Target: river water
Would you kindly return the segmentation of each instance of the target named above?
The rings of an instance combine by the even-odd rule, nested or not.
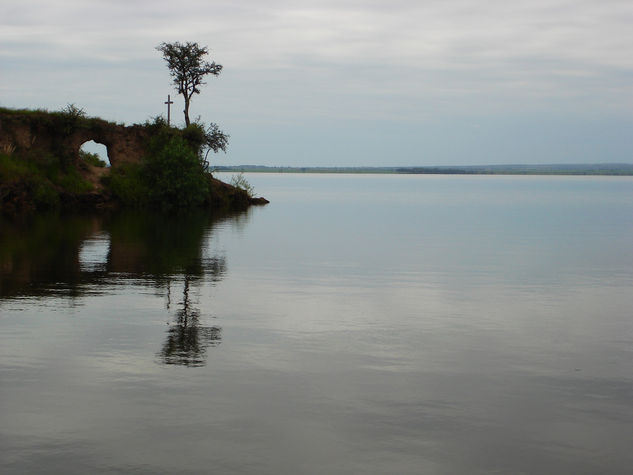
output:
[[[627,177],[567,177],[304,175],[246,174],[247,179],[272,203],[234,216],[212,217],[200,213],[181,217],[128,213],[107,216],[39,217],[19,222],[0,221],[0,473],[88,473],[417,474],[628,473],[633,465],[633,179]]]

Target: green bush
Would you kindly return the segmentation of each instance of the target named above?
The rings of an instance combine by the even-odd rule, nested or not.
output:
[[[94,189],[93,185],[82,177],[76,169],[70,168],[63,173],[59,173],[54,181],[54,183],[61,187],[66,192],[76,194],[88,193]]]
[[[149,154],[146,160],[143,178],[149,191],[149,201],[152,205],[166,209],[192,207],[202,205],[206,199],[209,191],[203,168],[197,153],[186,139],[177,135],[165,134],[159,134],[150,141]]]
[[[146,205],[148,201],[148,192],[144,178],[144,168],[141,164],[132,163],[130,164],[123,164],[116,168],[112,168],[109,176],[105,176],[102,181],[103,185],[108,188],[116,199],[123,204],[132,207],[140,207]]]
[[[59,206],[60,202],[59,192],[55,188],[50,182],[38,176],[34,176],[30,180],[29,184],[32,190],[33,202],[36,209],[42,210],[55,209]]]
[[[0,154],[0,195],[3,195],[2,188],[8,189],[12,186],[16,186],[20,189],[28,190],[33,206],[37,209],[52,209],[57,207],[60,201],[59,197],[59,193],[55,185],[47,176],[47,168],[32,160],[26,160],[22,158],[5,154]]]
[[[110,190],[115,198],[126,206],[160,208],[166,210],[200,207],[209,197],[209,182],[196,152],[187,140],[170,129],[163,128],[151,138],[148,147],[149,153],[141,164],[126,164],[113,168],[109,177],[104,178],[104,186]]]
[[[31,176],[41,176],[51,182],[52,185],[65,192],[75,194],[87,193],[93,190],[93,185],[84,179],[76,168],[72,167],[64,166],[58,158],[53,156],[41,156],[33,160],[27,160],[31,169]]]
[[[18,159],[7,153],[0,153],[0,183],[5,183],[16,179],[25,176],[30,173],[30,169],[25,161]]]
[[[196,122],[194,122],[182,130],[182,136],[192,148],[199,151],[205,142],[206,138],[206,133],[204,124]]]
[[[150,119],[146,120],[143,126],[152,133],[158,133],[165,129],[169,128],[166,120],[162,115],[158,115]]]

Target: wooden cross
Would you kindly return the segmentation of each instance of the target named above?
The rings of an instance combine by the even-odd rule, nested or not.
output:
[[[172,103],[173,105],[173,101],[171,101],[170,96],[169,94],[168,96],[168,100],[163,104],[166,104],[168,109],[167,122],[168,126],[170,126],[170,107]]]

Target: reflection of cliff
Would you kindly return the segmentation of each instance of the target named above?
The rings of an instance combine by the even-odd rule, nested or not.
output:
[[[230,217],[212,219],[206,214],[192,214],[180,217],[127,213],[108,217],[61,218],[57,216],[37,217],[23,225],[0,222],[0,298],[27,296],[60,296],[78,299],[124,281],[131,281],[134,285],[151,286],[167,297],[169,311],[172,287],[183,289],[159,356],[163,364],[193,367],[206,365],[207,348],[217,346],[221,340],[221,328],[217,326],[204,326],[200,310],[191,299],[190,293],[197,286],[220,281],[226,272],[226,259],[219,255],[207,255],[205,244],[211,236],[215,224]],[[82,262],[86,259],[94,259],[90,262]]]
[[[210,235],[216,222],[203,213],[190,214],[183,216],[149,215],[140,219],[137,213],[121,214],[109,223],[108,229],[111,236],[111,242],[107,267],[109,273],[137,275],[159,279],[175,274],[179,275],[198,276],[206,275],[220,279],[225,269],[224,257],[217,256],[203,259],[203,246],[205,237]]]
[[[183,290],[183,299],[175,316],[174,322],[170,324],[165,342],[159,356],[164,364],[190,366],[188,367],[204,366],[206,362],[207,347],[217,346],[221,339],[221,328],[216,326],[200,326],[200,311],[192,306],[189,293],[190,278],[186,275]]]
[[[78,296],[83,278],[80,266],[79,252],[83,241],[99,230],[101,223],[97,218],[69,218],[62,220],[56,216],[38,216],[26,222],[10,223],[4,222],[0,224],[0,297],[16,295],[39,295],[43,293],[61,293],[65,295]]]
[[[215,224],[229,217],[213,218],[203,213],[177,217],[127,213],[106,217],[84,217],[62,218],[57,216],[35,217],[27,223],[17,224],[2,222],[0,226],[0,298],[14,296],[61,295],[81,298],[87,291],[98,292],[104,281],[131,279],[140,284],[164,288],[169,281],[186,274],[192,282],[198,279],[217,281],[222,278],[226,270],[225,257],[216,255],[206,256],[204,250],[205,240],[212,234]],[[103,266],[81,266],[80,252],[86,240],[97,233],[110,238]]]

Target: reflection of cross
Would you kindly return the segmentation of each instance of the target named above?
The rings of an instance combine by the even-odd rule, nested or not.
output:
[[[170,105],[173,104],[173,101],[170,100],[170,95],[168,95],[168,100],[164,103],[167,105],[168,113],[167,119],[168,127],[170,124]]]

